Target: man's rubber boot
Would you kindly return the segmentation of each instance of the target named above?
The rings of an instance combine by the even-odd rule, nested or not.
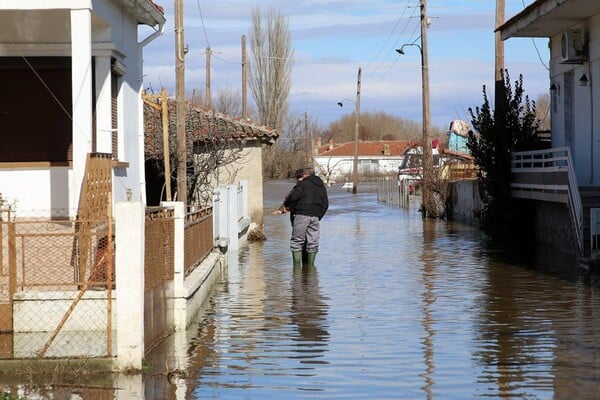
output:
[[[307,256],[307,266],[312,267],[314,267],[315,263],[316,253],[317,255],[316,251],[315,253],[308,253]]]
[[[296,267],[301,267],[302,265],[302,251],[292,251],[293,261],[293,266]]]

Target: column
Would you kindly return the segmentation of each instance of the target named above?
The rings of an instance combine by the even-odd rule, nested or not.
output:
[[[72,82],[72,114],[73,146],[72,150],[73,158],[73,167],[70,194],[70,209],[78,208],[82,182],[84,176],[87,153],[91,152],[92,138],[92,94],[91,13],[91,9],[81,9],[71,10]]]

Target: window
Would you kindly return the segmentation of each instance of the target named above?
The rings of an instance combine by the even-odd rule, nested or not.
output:
[[[3,83],[3,91],[6,95],[0,97],[0,132],[2,144],[0,148],[0,162],[65,162],[72,161],[72,136],[71,61],[70,57],[0,57],[0,79]]]

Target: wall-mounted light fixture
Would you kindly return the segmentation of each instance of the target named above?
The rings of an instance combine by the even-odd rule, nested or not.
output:
[[[582,86],[587,86],[589,81],[588,77],[587,76],[585,70],[579,80],[579,85]]]

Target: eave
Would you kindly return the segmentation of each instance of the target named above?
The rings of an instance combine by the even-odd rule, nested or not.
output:
[[[163,9],[150,0],[118,0],[118,1],[126,11],[134,15],[138,22],[153,27],[157,25],[163,25],[166,21],[163,13]]]
[[[504,40],[515,37],[551,37],[587,20],[596,14],[600,13],[600,1],[596,0],[537,0],[495,30],[500,32],[502,40]]]

